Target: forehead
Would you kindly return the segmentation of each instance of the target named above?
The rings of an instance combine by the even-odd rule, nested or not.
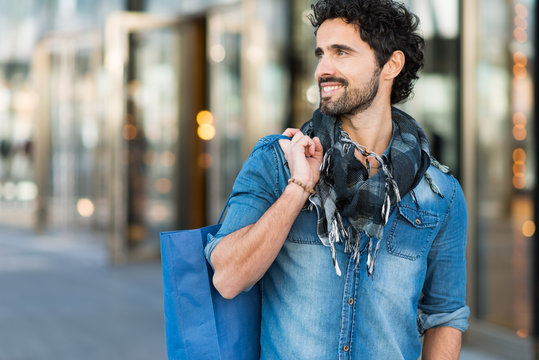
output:
[[[323,47],[330,46],[334,44],[342,44],[360,46],[368,45],[361,39],[359,31],[355,25],[347,23],[342,18],[336,18],[334,19],[328,19],[321,24],[316,34],[316,42],[318,47]]]

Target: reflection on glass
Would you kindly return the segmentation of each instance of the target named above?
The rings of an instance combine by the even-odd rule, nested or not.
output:
[[[453,174],[459,177],[459,159],[458,123],[459,105],[458,101],[459,93],[459,62],[458,51],[460,34],[459,33],[459,0],[442,1],[438,0],[409,0],[405,2],[409,8],[419,16],[421,32],[425,39],[425,66],[414,88],[414,93],[409,102],[399,106],[412,114],[425,130],[431,144],[431,152],[439,161],[449,166]]]
[[[47,80],[47,94],[39,94],[48,101],[49,114],[39,119],[40,123],[50,122],[50,153],[40,155],[50,157],[50,169],[37,176],[49,176],[50,191],[41,190],[49,194],[48,208],[52,225],[72,226],[86,219],[99,227],[106,227],[107,208],[104,204],[107,197],[106,175],[107,163],[104,128],[104,122],[99,87],[102,56],[101,49],[101,41],[97,33],[83,32],[76,36],[65,35],[43,41],[47,47],[50,66],[41,76]],[[49,135],[41,132],[38,136],[45,137]]]
[[[209,90],[211,111],[213,115],[216,136],[209,144],[212,156],[206,155],[199,157],[198,163],[209,166],[213,155],[215,165],[209,169],[211,174],[210,193],[214,203],[210,208],[212,219],[217,217],[229,194],[234,180],[243,162],[241,145],[244,137],[244,133],[242,124],[244,115],[242,105],[242,69],[241,65],[242,31],[241,9],[233,8],[229,10],[217,13],[211,16],[209,22],[209,35],[208,52],[210,63],[211,86]]]
[[[148,242],[155,243],[155,237],[150,235],[164,229],[173,229],[175,221],[174,216],[177,185],[175,181],[175,153],[178,139],[172,135],[178,135],[178,111],[177,66],[180,50],[176,47],[179,41],[177,33],[172,28],[164,28],[130,34],[131,57],[128,72],[126,114],[122,134],[127,143],[128,152],[127,183],[127,200],[128,246],[132,247]]]
[[[534,2],[530,1],[509,2],[503,1],[481,0],[480,5],[480,29],[483,40],[479,42],[478,77],[478,146],[477,150],[478,182],[476,189],[478,202],[478,241],[477,245],[478,269],[477,279],[478,285],[477,314],[480,319],[513,330],[518,337],[525,338],[529,335],[532,315],[531,290],[532,241],[535,235],[534,211],[532,192],[536,183],[534,176],[535,170],[534,142],[531,137],[533,105],[532,100],[533,88],[530,70],[534,55],[530,42],[529,25],[533,20],[529,15]],[[507,21],[507,14],[512,14],[513,21]]]
[[[214,117],[215,134],[210,126],[200,126],[200,136],[207,138],[215,136],[209,143],[210,157],[201,158],[201,162],[210,167],[209,187],[211,219],[216,220],[232,188],[233,183],[244,161],[259,138],[272,133],[281,133],[287,121],[290,98],[287,55],[290,48],[287,18],[290,5],[288,1],[280,0],[256,0],[248,6],[231,6],[224,10],[220,9],[210,14],[208,24],[208,41],[207,54],[210,65],[211,86],[210,91],[210,108]]]

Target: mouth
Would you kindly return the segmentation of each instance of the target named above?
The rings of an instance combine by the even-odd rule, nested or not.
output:
[[[329,97],[342,88],[343,88],[343,85],[339,84],[337,85],[321,85],[320,88],[321,96],[322,98],[327,97]]]
[[[346,81],[335,78],[325,78],[320,81],[319,80],[320,97],[323,98],[328,98],[330,97],[341,89],[345,87],[346,83]]]

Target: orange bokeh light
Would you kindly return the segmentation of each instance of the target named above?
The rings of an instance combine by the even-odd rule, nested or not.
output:
[[[527,35],[526,31],[522,28],[516,28],[513,33],[515,39],[519,42],[523,43],[527,41]]]
[[[526,185],[526,182],[524,177],[522,176],[514,176],[513,179],[513,186],[517,189],[521,190],[522,188],[523,190]]]
[[[136,138],[137,134],[137,129],[134,125],[130,124],[125,124],[122,131],[123,138],[127,140],[133,140]]]
[[[522,226],[522,234],[527,237],[531,237],[535,234],[536,228],[534,221],[528,220],[529,221],[525,221]]]
[[[197,132],[198,136],[203,140],[208,141],[214,138],[216,133],[216,130],[214,126],[210,124],[203,124],[198,127]]]
[[[521,79],[525,78],[527,74],[527,70],[525,66],[521,64],[515,64],[513,67],[513,73],[516,78]]]
[[[522,18],[526,18],[528,14],[528,10],[527,9],[523,4],[519,3],[515,5],[514,9],[517,16]]]
[[[513,161],[516,163],[524,163],[526,159],[526,154],[525,150],[521,148],[518,148],[513,151]]]
[[[520,51],[518,51],[513,54],[513,59],[515,64],[519,64],[525,66],[527,65],[527,55]]]
[[[527,131],[526,128],[521,125],[516,125],[513,129],[513,135],[514,139],[518,141],[522,141],[526,139],[527,135]]]
[[[513,172],[516,177],[523,177],[525,174],[526,168],[524,163],[515,163],[513,166]]]
[[[513,114],[513,124],[516,126],[521,125],[525,126],[527,122],[527,119],[525,115],[521,112],[517,112]]]
[[[209,124],[213,124],[214,118],[213,114],[211,112],[204,110],[198,113],[196,117],[196,120],[199,125]]]

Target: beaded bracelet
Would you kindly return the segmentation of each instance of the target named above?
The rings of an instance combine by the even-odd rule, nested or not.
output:
[[[305,191],[311,194],[315,194],[315,192],[313,189],[299,181],[293,178],[290,178],[288,181],[288,183],[292,183],[291,182],[296,184],[303,188]]]

